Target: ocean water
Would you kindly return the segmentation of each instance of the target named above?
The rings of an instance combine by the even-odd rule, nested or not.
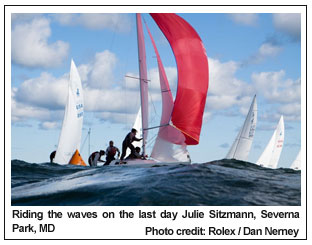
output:
[[[301,205],[301,172],[290,169],[266,169],[251,163],[233,160],[221,160],[198,164],[185,165],[181,164],[164,166],[137,167],[124,165],[120,166],[111,166],[87,167],[46,163],[38,164],[15,160],[11,160],[11,205],[44,206],[77,206],[81,205],[134,206],[138,205],[147,206],[194,206],[198,205],[211,206],[236,206],[279,205],[292,206]]]

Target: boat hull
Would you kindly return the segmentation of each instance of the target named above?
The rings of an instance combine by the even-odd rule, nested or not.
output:
[[[109,165],[106,166],[140,166],[144,167],[163,166],[169,165],[186,164],[192,164],[189,162],[160,162],[153,159],[147,159],[143,160],[139,159],[123,160],[124,161],[120,164],[120,159],[112,161]]]

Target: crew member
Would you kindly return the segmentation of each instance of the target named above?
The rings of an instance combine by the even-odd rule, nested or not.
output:
[[[106,152],[106,161],[104,165],[108,165],[112,162],[111,161],[115,160],[115,156],[117,151],[118,153],[118,159],[120,156],[120,152],[118,148],[114,146],[114,142],[112,141],[109,142],[109,147],[107,147]]]
[[[135,147],[135,151],[134,152],[130,152],[132,153],[127,157],[126,156],[126,160],[131,159],[144,159],[144,155],[143,157],[140,153],[141,148],[139,147]]]
[[[101,157],[106,154],[105,153],[105,151],[104,150],[100,150],[100,152],[97,151],[92,153],[89,157],[88,160],[89,165],[92,166],[97,166],[97,163],[100,162],[106,162],[102,160],[101,161]]]
[[[55,157],[56,151],[53,151],[50,155],[50,163],[52,163]]]
[[[131,132],[127,134],[127,135],[124,140],[122,144],[122,153],[120,158],[121,162],[124,158],[125,157],[127,148],[129,147],[131,151],[131,153],[134,153],[135,151],[135,149],[132,143],[134,141],[139,141],[143,139],[144,138],[139,139],[135,137],[137,130],[133,128],[132,128]]]

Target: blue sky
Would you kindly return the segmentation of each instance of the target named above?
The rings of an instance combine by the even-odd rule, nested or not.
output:
[[[68,76],[72,57],[78,68],[83,84],[85,99],[84,129],[82,135],[82,146],[88,130],[91,127],[91,152],[108,146],[109,140],[113,139],[120,148],[122,140],[133,124],[139,105],[138,85],[136,80],[125,78],[125,74],[137,76],[138,72],[135,14],[12,14],[11,44],[12,64],[11,85],[12,159],[19,159],[31,162],[48,162],[50,152],[56,148],[64,111]],[[285,140],[279,166],[288,167],[295,158],[301,146],[301,49],[300,14],[228,14],[224,13],[190,14],[179,14],[195,28],[204,43],[208,57],[210,79],[203,126],[199,145],[188,147],[193,162],[204,162],[224,158],[243,123],[254,94],[257,94],[258,110],[258,123],[252,148],[249,157],[249,162],[256,162],[270,138],[281,115],[285,117]],[[143,14],[158,47],[172,89],[176,90],[176,69],[175,60],[169,45],[149,14]],[[150,108],[151,127],[157,125],[160,119],[160,99],[156,59],[149,39],[146,33],[148,75],[151,80],[150,93],[152,101]],[[84,159],[88,158],[88,147],[87,142],[81,150]]]

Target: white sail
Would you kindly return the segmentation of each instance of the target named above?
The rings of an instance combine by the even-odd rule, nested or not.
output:
[[[252,144],[255,132],[257,120],[257,108],[256,95],[255,95],[244,123],[243,126],[239,132],[226,157],[226,159],[235,159],[243,161],[247,161],[248,157]]]
[[[301,150],[300,150],[296,158],[292,164],[291,164],[290,168],[294,169],[295,170],[301,170]]]
[[[162,137],[157,137],[157,138],[154,145],[153,150],[151,154],[151,157],[159,161],[171,163],[180,162],[190,163],[191,161],[189,153],[186,145],[176,145],[161,138]]]
[[[278,124],[276,129],[273,134],[269,142],[256,164],[257,164],[264,167],[273,168],[277,168],[278,163],[283,146],[284,138],[284,123],[283,116],[281,116],[281,117]]]
[[[84,105],[83,94],[80,76],[76,67],[73,60],[71,60],[71,66],[69,82],[68,91],[68,95],[62,127],[58,145],[55,157],[54,162],[61,164],[68,164],[71,158],[77,149],[79,151],[80,146],[82,129]]]

